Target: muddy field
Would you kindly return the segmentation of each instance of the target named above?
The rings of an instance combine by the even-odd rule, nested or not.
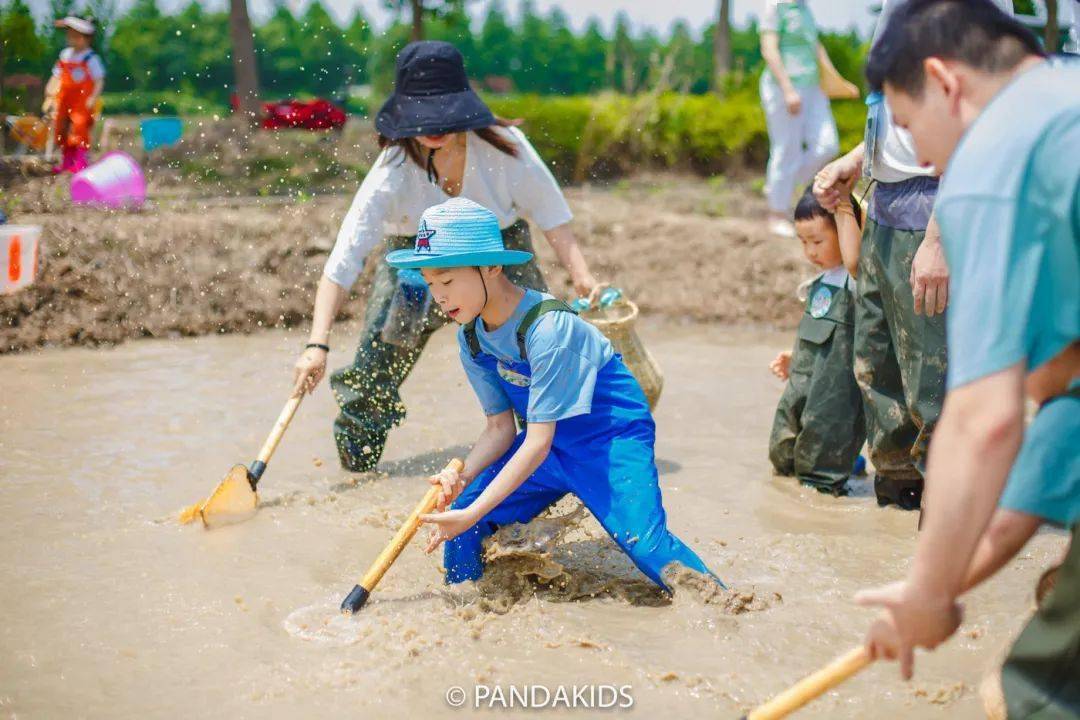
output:
[[[67,200],[67,181],[44,177],[10,179],[0,198],[13,223],[43,225],[43,271],[38,284],[14,296],[0,297],[0,354],[36,347],[109,344],[140,337],[171,337],[254,331],[264,328],[304,326],[309,319],[316,285],[340,223],[374,151],[366,135],[354,127],[341,136],[286,138],[258,135],[245,150],[218,126],[198,143],[147,160],[151,203],[138,213],[71,208]],[[620,181],[571,187],[566,191],[575,214],[574,228],[598,277],[622,287],[647,313],[679,321],[716,321],[792,326],[800,314],[794,287],[811,272],[794,241],[770,237],[759,222],[765,206],[753,178],[642,175]],[[566,275],[534,227],[534,240],[551,286],[566,297],[572,292]],[[362,311],[363,278],[342,317],[355,318]],[[130,137],[120,133],[117,146],[129,147]]]
[[[603,711],[604,716],[733,718],[858,642],[872,614],[851,603],[856,590],[902,577],[913,549],[915,514],[877,508],[868,481],[858,482],[852,497],[833,499],[771,475],[765,451],[772,411],[782,387],[764,368],[789,334],[703,325],[675,327],[654,318],[641,332],[669,379],[656,411],[658,463],[669,523],[732,588],[723,594],[684,577],[671,603],[658,596],[590,520],[548,521],[511,534],[491,550],[495,573],[481,586],[444,587],[438,559],[409,546],[358,617],[342,618],[336,608],[424,491],[424,475],[465,451],[483,423],[457,362],[452,331],[440,331],[402,390],[410,418],[392,434],[380,472],[355,476],[337,469],[330,432],[334,403],[324,387],[303,404],[260,486],[263,509],[247,523],[212,531],[176,525],[174,512],[209,491],[232,463],[251,461],[285,398],[300,331],[130,343],[111,349],[60,349],[0,357],[0,376],[17,382],[18,392],[0,393],[0,612],[0,717],[470,717],[445,700],[452,687],[463,688],[471,704],[482,688],[606,686],[625,689],[634,706]],[[808,708],[806,719],[980,718],[977,690],[981,678],[1024,619],[1037,575],[1062,551],[1062,535],[1042,532],[1004,572],[967,599],[963,630],[933,655],[920,654],[915,682],[902,683],[894,666],[871,668]],[[340,335],[352,341],[358,329],[348,324]],[[495,708],[490,716],[531,713]]]

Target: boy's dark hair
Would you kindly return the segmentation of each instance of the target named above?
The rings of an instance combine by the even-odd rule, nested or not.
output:
[[[806,187],[806,189],[797,203],[794,212],[794,220],[807,220],[818,217],[827,219],[835,229],[836,225],[835,216],[822,206],[813,194],[812,185]],[[862,209],[855,197],[851,195],[850,200],[855,217],[860,226],[862,225]]]
[[[1046,55],[1032,32],[989,0],[908,0],[889,15],[885,28],[872,48],[867,61],[865,72],[870,87],[881,90],[885,82],[913,97],[921,97],[925,82],[924,62],[929,56],[958,61],[984,72],[993,73],[1012,70],[1028,55]]]

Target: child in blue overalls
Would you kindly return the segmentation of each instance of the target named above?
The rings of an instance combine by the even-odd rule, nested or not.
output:
[[[654,457],[655,427],[643,392],[607,339],[562,302],[511,283],[501,268],[529,261],[531,252],[505,250],[495,214],[468,199],[455,198],[426,210],[421,221],[427,243],[388,254],[387,261],[396,268],[421,268],[435,301],[458,324],[461,361],[487,418],[486,426],[466,459],[463,473],[445,471],[431,481],[443,486],[438,511],[421,517],[434,528],[427,552],[446,542],[444,558],[447,583],[479,579],[484,572],[482,541],[504,524],[529,521],[569,492],[578,497],[643,573],[667,592],[663,571],[676,562],[698,572],[711,574],[700,558],[667,529]],[[517,433],[514,412],[526,419],[526,430]]]

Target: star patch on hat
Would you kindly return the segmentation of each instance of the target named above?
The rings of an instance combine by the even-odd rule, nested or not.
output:
[[[432,251],[430,240],[436,233],[436,230],[428,228],[426,219],[421,221],[416,238],[415,251],[419,252],[423,251],[428,252]]]

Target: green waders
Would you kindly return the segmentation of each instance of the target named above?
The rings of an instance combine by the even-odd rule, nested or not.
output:
[[[790,376],[777,408],[770,438],[769,457],[779,475],[794,475],[803,483],[836,495],[846,492],[846,484],[865,439],[863,404],[852,368],[854,299],[850,290],[826,284],[817,279],[811,286],[804,315],[800,323],[790,369]]]
[[[420,336],[413,346],[405,347],[383,342],[382,332],[398,283],[397,270],[380,259],[369,296],[357,351],[352,364],[331,373],[330,386],[340,409],[333,431],[342,466],[349,471],[361,472],[373,470],[382,454],[389,430],[404,421],[405,411],[398,390],[412,369],[431,335],[450,321],[435,303],[431,303]],[[547,287],[535,259],[525,264],[504,267],[507,277],[517,285],[545,292]],[[521,219],[501,232],[506,249],[533,251],[528,224]],[[386,239],[386,251],[413,247],[415,237],[393,236]]]
[[[1080,524],[1072,528],[1070,548],[1057,574],[1056,582],[1014,644],[1002,669],[1002,688],[1005,695],[1010,720],[1075,720],[1080,717],[1080,543],[1076,540],[1080,532]]]
[[[915,314],[910,276],[913,259],[925,233],[921,231],[902,230],[880,225],[870,218],[865,227],[861,245],[855,314],[854,372],[864,398],[870,459],[876,471],[875,490],[879,505],[896,504],[907,510],[920,507],[926,454],[932,431],[939,417],[945,392],[946,355],[945,316],[928,317]]]

